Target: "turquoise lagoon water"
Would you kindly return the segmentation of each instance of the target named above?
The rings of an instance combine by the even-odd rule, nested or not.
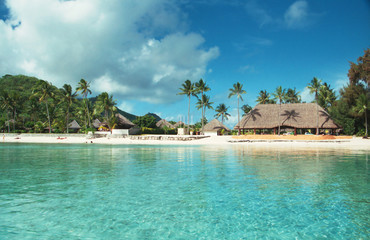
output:
[[[270,149],[253,148],[246,146],[211,147],[199,146],[113,146],[88,144],[82,145],[0,144],[0,239],[369,239],[370,205],[368,152],[351,153],[343,151],[303,150],[291,150],[287,152]]]

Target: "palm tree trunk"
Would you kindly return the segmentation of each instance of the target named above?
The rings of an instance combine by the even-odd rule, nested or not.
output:
[[[280,125],[280,120],[281,106],[281,100],[279,106],[278,121],[278,134],[280,137],[280,128],[281,130]]]
[[[239,108],[239,97],[238,99],[238,135],[240,135],[240,121]]]
[[[67,114],[67,118],[66,125],[67,133],[69,133],[69,107],[68,105]]]
[[[7,117],[8,129],[8,133],[10,133],[10,129],[9,116],[9,111],[7,111]]]
[[[190,132],[190,126],[189,122],[190,116],[190,96],[189,94],[189,98],[188,111],[188,128],[187,126],[188,129],[186,133],[187,134],[191,133]]]
[[[49,133],[51,133],[51,128],[50,115],[49,114],[47,101],[45,101],[46,105],[47,114],[49,127]]]
[[[204,134],[204,109],[203,96],[202,99],[202,134]]]
[[[13,116],[13,131],[15,134],[15,124],[16,114],[16,110],[14,107]]]
[[[87,99],[85,96],[86,102],[86,106],[87,110],[88,120],[89,128],[91,128],[91,124],[89,112],[88,103],[87,104]]]
[[[368,131],[367,116],[367,110],[365,107],[365,137],[368,138]]]
[[[317,122],[316,135],[319,135],[319,116],[318,109],[318,105],[317,96],[316,98],[316,103],[317,117]]]

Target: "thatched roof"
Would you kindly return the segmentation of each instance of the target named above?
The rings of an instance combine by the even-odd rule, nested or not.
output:
[[[80,125],[78,124],[76,120],[73,120],[70,124],[69,122],[68,128],[69,126],[69,129],[81,129]]]
[[[330,117],[328,113],[324,109],[318,105],[314,103],[296,103],[294,104],[281,104],[281,111],[279,104],[261,104],[257,105],[245,116],[241,119],[240,124],[240,129],[269,129],[274,128],[279,126],[278,122],[279,112],[280,110],[280,126],[284,126],[296,128],[317,128],[317,110],[318,108],[319,120],[319,128],[334,129],[341,128]],[[238,129],[239,123],[235,127],[235,129]]]
[[[132,123],[132,122],[122,115],[118,113],[115,114],[115,115],[117,119],[117,128],[120,129],[129,129],[134,126],[136,125]]]
[[[95,128],[99,128],[101,124],[101,123],[99,119],[95,119],[92,123],[93,127]]]
[[[183,126],[188,126],[186,124],[181,121],[180,121],[175,124],[174,125],[175,129],[176,128]]]
[[[175,128],[173,125],[164,119],[162,119],[156,123],[156,126],[159,128],[163,128],[165,126],[169,128]]]
[[[225,131],[230,131],[230,129],[228,128],[222,123],[217,119],[214,119],[208,123],[204,126],[204,132],[217,132],[223,129],[227,130]]]

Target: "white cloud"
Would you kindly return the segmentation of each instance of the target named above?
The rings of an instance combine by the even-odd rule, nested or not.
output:
[[[308,18],[307,20],[308,14],[308,5],[306,1],[296,1],[289,7],[285,13],[284,18],[285,23],[288,28],[299,28],[305,26],[308,22]]]
[[[133,112],[134,108],[135,107],[131,104],[125,101],[124,101],[122,102],[120,103],[122,104],[119,104],[118,108],[126,112],[130,112],[129,113]]]
[[[285,29],[283,28],[292,29],[299,29],[308,26],[314,22],[320,14],[313,13],[309,11],[309,6],[306,0],[300,0],[296,1],[288,7],[284,14],[281,13],[277,16],[273,16],[270,11],[267,10],[262,7],[254,0],[250,0],[245,5],[247,13],[258,23],[261,28],[267,26],[271,26],[280,29]],[[270,42],[262,42],[262,43],[270,45]]]
[[[32,75],[47,80],[60,87],[63,83],[69,83],[75,87],[81,78],[91,81],[92,88],[96,94],[103,91],[114,94],[115,98],[136,99],[149,102],[171,102],[177,97],[174,93],[185,79],[199,79],[207,70],[207,64],[219,55],[218,47],[207,49],[203,47],[205,41],[201,35],[193,33],[186,32],[186,23],[181,12],[174,2],[166,0],[128,0],[124,1],[118,0],[103,1],[97,0],[64,1],[54,0],[8,0],[6,3],[10,11],[10,19],[4,21],[0,20],[0,43],[2,47],[0,54],[0,74],[23,74]]]
[[[311,94],[309,89],[310,88],[306,87],[304,89],[300,91],[301,93],[301,98],[302,102],[306,102],[309,103],[313,101],[314,99],[314,94]]]

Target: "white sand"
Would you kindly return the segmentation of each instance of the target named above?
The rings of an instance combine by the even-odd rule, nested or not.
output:
[[[299,148],[303,149],[312,148],[340,149],[361,150],[370,150],[370,139],[354,138],[347,140],[337,140],[307,141],[287,141],[285,142],[268,140],[261,142],[262,141],[242,142],[229,142],[232,141],[237,141],[231,137],[233,136],[213,136],[201,139],[187,141],[171,140],[132,140],[128,138],[100,138],[88,139],[83,135],[67,135],[59,134],[61,135],[51,134],[52,135],[44,134],[40,135],[34,134],[23,134],[19,135],[9,134],[2,134],[0,140],[0,144],[5,142],[30,143],[44,143],[67,144],[129,144],[152,145],[205,145],[218,147],[229,146],[248,146],[268,148],[284,148],[288,149],[295,148]]]

